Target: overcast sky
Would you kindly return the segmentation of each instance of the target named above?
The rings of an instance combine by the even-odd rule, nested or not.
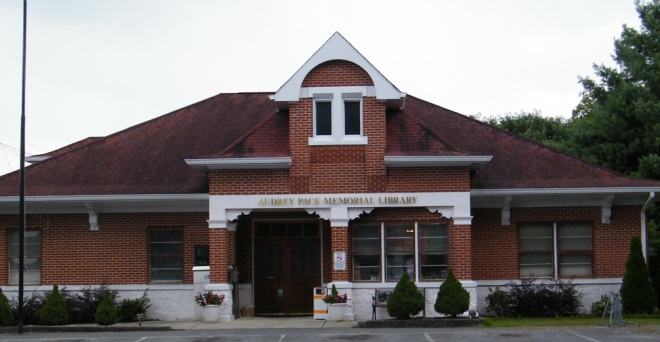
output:
[[[579,76],[591,76],[593,63],[612,65],[613,41],[619,37],[624,25],[640,27],[633,0],[554,0],[388,1],[332,0],[328,1],[93,0],[28,0],[27,95],[27,155],[42,154],[90,136],[105,136],[223,92],[276,91],[337,30],[400,90],[463,114],[499,115],[537,109],[547,116],[569,116],[579,101]],[[0,0],[0,175],[17,169],[21,110],[22,0]]]

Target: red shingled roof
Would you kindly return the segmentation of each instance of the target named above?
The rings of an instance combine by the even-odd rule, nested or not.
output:
[[[265,92],[245,94],[221,94],[109,136],[72,151],[66,152],[26,168],[26,192],[27,196],[52,195],[149,194],[208,193],[208,182],[205,174],[187,165],[185,159],[217,153],[225,149],[261,121],[275,112],[277,108]],[[0,196],[18,195],[18,172],[0,177]]]
[[[27,195],[174,194],[209,192],[207,176],[186,164],[185,159],[204,158],[290,157],[288,142],[288,112],[277,112],[276,104],[264,93],[241,93],[237,94],[221,94],[74,149],[62,151],[51,158],[26,168]],[[387,113],[387,156],[452,156],[489,155],[494,157],[474,175],[472,187],[478,189],[619,187],[660,186],[660,182],[630,178],[545,147],[409,95],[404,109]],[[18,173],[14,173],[0,177],[0,196],[18,195]]]

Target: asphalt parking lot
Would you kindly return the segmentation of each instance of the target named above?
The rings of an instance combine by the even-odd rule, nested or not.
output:
[[[4,334],[0,335],[0,341],[33,341],[82,342],[86,341],[103,342],[125,341],[146,342],[154,341],[175,342],[205,342],[209,341],[266,342],[304,341],[309,342],[340,341],[381,341],[430,342],[454,340],[463,342],[482,341],[585,341],[598,342],[633,341],[660,341],[660,327],[609,327],[597,326],[590,327],[513,329],[505,328],[450,328],[428,329],[415,328],[407,329],[366,329],[348,328],[314,329],[287,328],[281,329],[204,329],[159,331],[68,333],[64,332],[48,333]]]

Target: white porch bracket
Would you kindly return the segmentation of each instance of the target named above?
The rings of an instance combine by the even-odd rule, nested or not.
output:
[[[89,218],[90,230],[95,231],[99,230],[98,218],[98,214],[91,203],[86,203],[84,204],[87,209]]]
[[[611,208],[615,195],[611,194],[613,195],[610,195],[606,196],[602,203],[601,209],[602,211],[602,223],[605,224],[609,224],[611,221]]]
[[[506,196],[505,198],[504,196],[504,201],[501,216],[501,225],[506,226],[510,225],[510,221],[511,215],[510,211],[511,207],[512,196]]]

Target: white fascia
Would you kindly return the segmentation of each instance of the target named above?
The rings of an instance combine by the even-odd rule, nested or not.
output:
[[[589,188],[532,188],[510,189],[474,189],[470,191],[471,196],[472,208],[491,208],[552,207],[585,206],[596,206],[602,208],[603,223],[608,223],[611,207],[615,205],[643,205],[647,199],[649,193],[659,191],[660,187],[591,187]]]
[[[288,169],[292,162],[291,157],[274,157],[270,158],[223,158],[201,159],[185,159],[185,162],[189,165],[197,169],[203,170],[212,169]]]
[[[27,214],[48,214],[81,213],[89,214],[91,209],[95,214],[102,213],[160,212],[208,212],[209,196],[206,192],[199,194],[143,194],[103,195],[66,195],[44,196],[29,196],[25,198]],[[19,196],[14,196],[0,197],[0,214],[18,214]]]
[[[330,39],[313,54],[310,58],[275,94],[270,96],[271,99],[279,103],[285,104],[297,102],[300,98],[299,93],[303,82],[308,73],[320,64],[334,60],[343,60],[351,62],[359,66],[367,72],[373,81],[376,91],[375,95],[378,100],[385,101],[389,101],[393,100],[399,102],[404,98],[406,94],[400,91],[388,80],[338,32],[335,32]]]
[[[492,158],[492,156],[384,156],[385,162],[388,167],[446,167],[465,166],[480,165],[489,162]]]

